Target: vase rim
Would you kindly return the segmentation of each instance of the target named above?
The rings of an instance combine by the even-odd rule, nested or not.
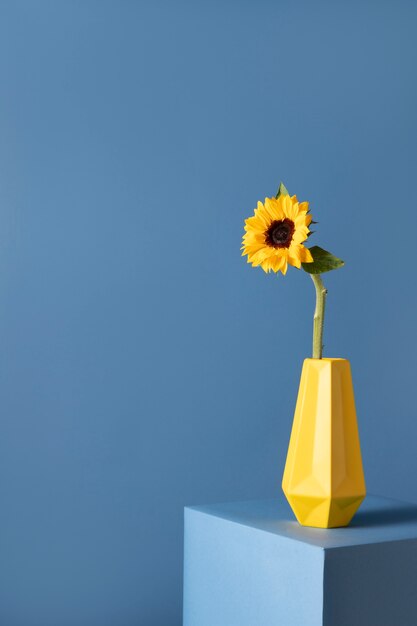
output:
[[[316,358],[308,357],[304,359],[307,361],[313,361],[317,362],[322,361],[330,362],[339,361],[348,361],[348,359],[341,357],[324,357],[320,359]]]

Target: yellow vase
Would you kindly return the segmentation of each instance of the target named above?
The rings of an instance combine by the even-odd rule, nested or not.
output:
[[[305,359],[303,366],[294,419],[282,484],[282,488],[297,519],[301,525],[323,528],[339,527],[348,525],[366,495],[366,491],[362,463],[350,366],[349,361],[344,359],[325,358],[323,359]]]

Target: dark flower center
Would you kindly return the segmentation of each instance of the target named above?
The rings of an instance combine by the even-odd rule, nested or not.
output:
[[[293,221],[287,218],[280,220],[276,220],[272,222],[265,235],[265,242],[270,246],[276,248],[288,248],[291,243],[295,228]]]

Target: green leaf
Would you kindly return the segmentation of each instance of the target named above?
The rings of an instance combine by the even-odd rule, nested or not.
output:
[[[320,274],[343,267],[345,262],[318,246],[314,246],[309,250],[313,257],[313,262],[307,263],[302,263],[302,267],[307,273],[314,274]]]
[[[281,182],[279,186],[278,191],[276,195],[276,199],[277,199],[282,195],[289,195],[289,193],[284,184]]]

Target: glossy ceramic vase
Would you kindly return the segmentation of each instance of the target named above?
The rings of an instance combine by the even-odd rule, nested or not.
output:
[[[305,526],[324,528],[340,527],[348,525],[366,495],[366,489],[363,471],[351,373],[349,361],[344,359],[323,358],[304,360],[290,442],[283,478],[282,487],[288,501],[299,523]]]

